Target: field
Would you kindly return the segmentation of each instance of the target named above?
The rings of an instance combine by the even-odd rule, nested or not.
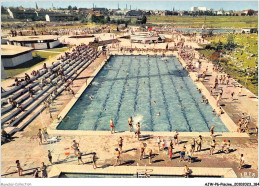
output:
[[[193,28],[200,28],[204,25],[208,28],[233,28],[254,27],[258,27],[258,17],[256,16],[205,16],[199,16],[195,17],[189,16],[148,16],[147,19],[147,23],[158,24],[170,24],[179,27],[188,28],[192,27]]]
[[[258,34],[238,34],[232,35],[234,38],[233,43],[234,41],[235,47],[230,50],[224,48],[220,50],[214,49],[206,49],[204,45],[204,50],[198,50],[204,55],[215,63],[219,63],[224,68],[225,72],[230,74],[233,77],[239,82],[246,87],[255,94],[258,94],[258,69],[257,71],[258,65]],[[224,46],[228,43],[227,39],[229,36],[225,34],[220,34],[222,35],[218,35],[207,38],[211,42],[210,46],[213,48],[220,45]]]

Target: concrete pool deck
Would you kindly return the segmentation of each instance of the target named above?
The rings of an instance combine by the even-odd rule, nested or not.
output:
[[[1,145],[1,173],[2,177],[19,177],[15,170],[15,160],[19,159],[25,175],[22,177],[32,177],[33,168],[39,167],[43,161],[48,165],[47,171],[51,177],[53,167],[58,166],[62,172],[63,168],[67,168],[75,164],[74,170],[83,171],[85,166],[77,166],[77,158],[73,156],[68,157],[64,154],[68,152],[73,155],[73,150],[69,149],[74,139],[80,143],[80,150],[84,153],[83,160],[86,164],[89,164],[91,152],[96,152],[98,158],[97,165],[106,168],[114,168],[109,164],[113,164],[115,160],[114,150],[117,145],[118,136],[122,136],[124,140],[122,159],[123,165],[115,168],[136,166],[137,164],[141,167],[149,164],[147,158],[139,162],[140,152],[140,143],[145,142],[153,151],[156,154],[152,164],[148,168],[155,168],[159,167],[166,168],[183,168],[184,164],[188,164],[189,167],[205,170],[209,170],[209,168],[219,168],[219,170],[225,170],[222,168],[232,168],[237,177],[243,177],[245,171],[254,173],[254,177],[258,177],[258,137],[253,134],[249,136],[245,133],[216,133],[216,135],[221,134],[221,136],[216,136],[216,140],[218,144],[216,150],[220,149],[220,145],[224,138],[231,141],[231,146],[232,152],[228,154],[215,152],[213,156],[209,156],[209,148],[211,139],[208,132],[203,133],[195,132],[187,134],[180,131],[180,140],[181,144],[174,146],[173,160],[170,160],[168,155],[162,151],[159,152],[156,142],[156,138],[150,138],[147,135],[157,136],[158,135],[168,140],[172,139],[173,133],[169,132],[141,132],[141,135],[148,138],[142,138],[138,142],[133,133],[128,132],[118,133],[111,135],[110,132],[95,131],[91,132],[85,131],[56,131],[49,130],[50,137],[59,136],[60,141],[53,143],[47,143],[39,146],[36,137],[39,128],[49,127],[52,123],[71,100],[74,96],[63,92],[54,102],[51,106],[53,119],[49,117],[49,113],[43,112],[22,131],[15,134],[12,142]],[[189,164],[186,162],[179,162],[179,152],[184,144],[189,146],[190,142],[193,137],[197,138],[198,134],[202,134],[203,138],[202,152],[195,152],[193,156],[195,159],[194,163]],[[258,110],[256,106],[257,102],[241,96],[237,102],[226,103],[228,108],[224,110],[234,120],[233,110],[236,105],[236,113],[245,111],[257,119],[258,114]],[[77,93],[85,82],[96,69],[95,68],[106,58],[103,56],[99,58],[80,75],[73,83],[72,89]],[[243,153],[246,160],[247,168],[239,171],[237,168],[239,164],[239,156]],[[53,150],[53,159],[54,165],[48,164],[47,150]],[[147,54],[140,52],[135,52],[132,54]],[[211,64],[203,63],[204,68]],[[173,54],[171,51],[165,54]],[[155,54],[150,51],[149,54]],[[88,166],[86,166],[86,171],[88,170]],[[102,169],[98,168],[97,172]]]

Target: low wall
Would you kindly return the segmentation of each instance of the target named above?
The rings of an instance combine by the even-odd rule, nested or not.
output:
[[[50,42],[49,44],[51,49],[52,48],[53,48],[59,45],[61,43],[59,42],[61,41],[57,40],[53,42]]]
[[[25,62],[29,61],[29,60],[33,59],[32,52],[29,52],[24,54],[11,58],[1,58],[2,63],[4,67],[14,67]]]

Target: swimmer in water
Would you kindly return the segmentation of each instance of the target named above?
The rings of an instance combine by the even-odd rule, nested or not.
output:
[[[160,112],[157,114],[156,115],[157,117],[160,116]]]
[[[68,116],[63,120],[66,121],[70,119],[70,117]]]
[[[157,104],[156,101],[153,101],[154,104]]]
[[[184,87],[180,86],[181,89]]]

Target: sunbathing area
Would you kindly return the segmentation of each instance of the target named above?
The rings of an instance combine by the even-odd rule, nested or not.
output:
[[[39,49],[20,46],[16,52],[12,43],[1,44],[2,59],[6,52],[11,55],[24,52],[57,53],[29,67],[21,73],[1,80],[1,179],[24,178],[161,178],[243,178],[258,178],[258,95],[240,81],[220,63],[207,56],[207,47],[212,46],[212,36],[203,36],[203,29],[195,28],[193,33],[186,28],[171,26],[128,26],[103,24],[89,27],[72,26],[40,27],[33,30],[4,30],[10,42],[18,38],[32,39],[38,37],[57,40],[58,46]],[[234,29],[233,35],[239,38],[241,34],[239,29]],[[213,33],[230,32],[229,27]],[[142,41],[138,41],[140,32]],[[5,70],[2,63],[2,72]],[[250,67],[250,72],[255,67]],[[246,81],[249,80],[249,72]]]

